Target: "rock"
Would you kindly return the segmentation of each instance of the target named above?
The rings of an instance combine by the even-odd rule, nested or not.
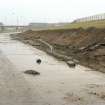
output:
[[[40,75],[40,73],[34,70],[27,70],[23,72],[26,74],[35,75]]]
[[[77,65],[79,62],[79,60],[75,59],[73,59],[73,63],[74,61]]]
[[[41,62],[41,59],[37,59],[36,62],[39,64],[41,64],[42,60]]]
[[[76,66],[75,62],[71,61],[67,61],[66,63],[67,63],[69,67],[75,67]]]

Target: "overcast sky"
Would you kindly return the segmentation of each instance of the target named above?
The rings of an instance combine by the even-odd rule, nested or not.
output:
[[[69,22],[76,18],[83,17],[96,14],[105,13],[105,0],[0,0],[0,21],[4,22],[6,24],[27,24],[31,22]]]

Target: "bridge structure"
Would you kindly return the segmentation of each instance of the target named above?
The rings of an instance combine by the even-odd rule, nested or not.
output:
[[[24,31],[28,29],[28,26],[23,26],[11,25],[0,25],[0,30],[1,32],[6,31]]]

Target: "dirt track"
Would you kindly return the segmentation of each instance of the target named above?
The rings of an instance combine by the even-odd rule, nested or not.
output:
[[[76,68],[69,68],[64,62],[58,61],[52,57],[49,56],[45,53],[39,50],[28,45],[22,43],[18,41],[12,40],[11,39],[9,35],[10,34],[1,34],[0,37],[0,49],[2,52],[0,55],[0,104],[3,105],[105,105],[105,75],[101,73],[93,71],[89,69],[79,65],[76,66]],[[35,76],[24,74],[24,71],[28,69],[33,69],[41,73],[40,74],[40,75],[35,77]],[[40,65],[36,64],[36,60],[37,58],[41,58],[42,60],[42,64]]]

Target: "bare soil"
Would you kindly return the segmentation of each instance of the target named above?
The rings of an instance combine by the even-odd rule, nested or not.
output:
[[[47,42],[53,46],[55,51],[62,54],[69,56],[67,57],[71,56],[76,59],[80,61],[78,62],[81,64],[89,67],[99,71],[105,72],[105,29],[100,29],[92,27],[91,28],[85,29],[80,28],[76,29],[72,29],[50,30],[36,31],[32,31],[30,30],[23,33],[17,35],[15,38],[18,37],[16,38],[23,41],[27,41],[29,44],[29,41],[33,41],[31,42],[36,43],[37,38],[38,39],[42,39]],[[45,49],[43,45],[40,46],[43,46],[44,50],[47,48],[45,46]],[[32,46],[32,43],[31,44]]]

